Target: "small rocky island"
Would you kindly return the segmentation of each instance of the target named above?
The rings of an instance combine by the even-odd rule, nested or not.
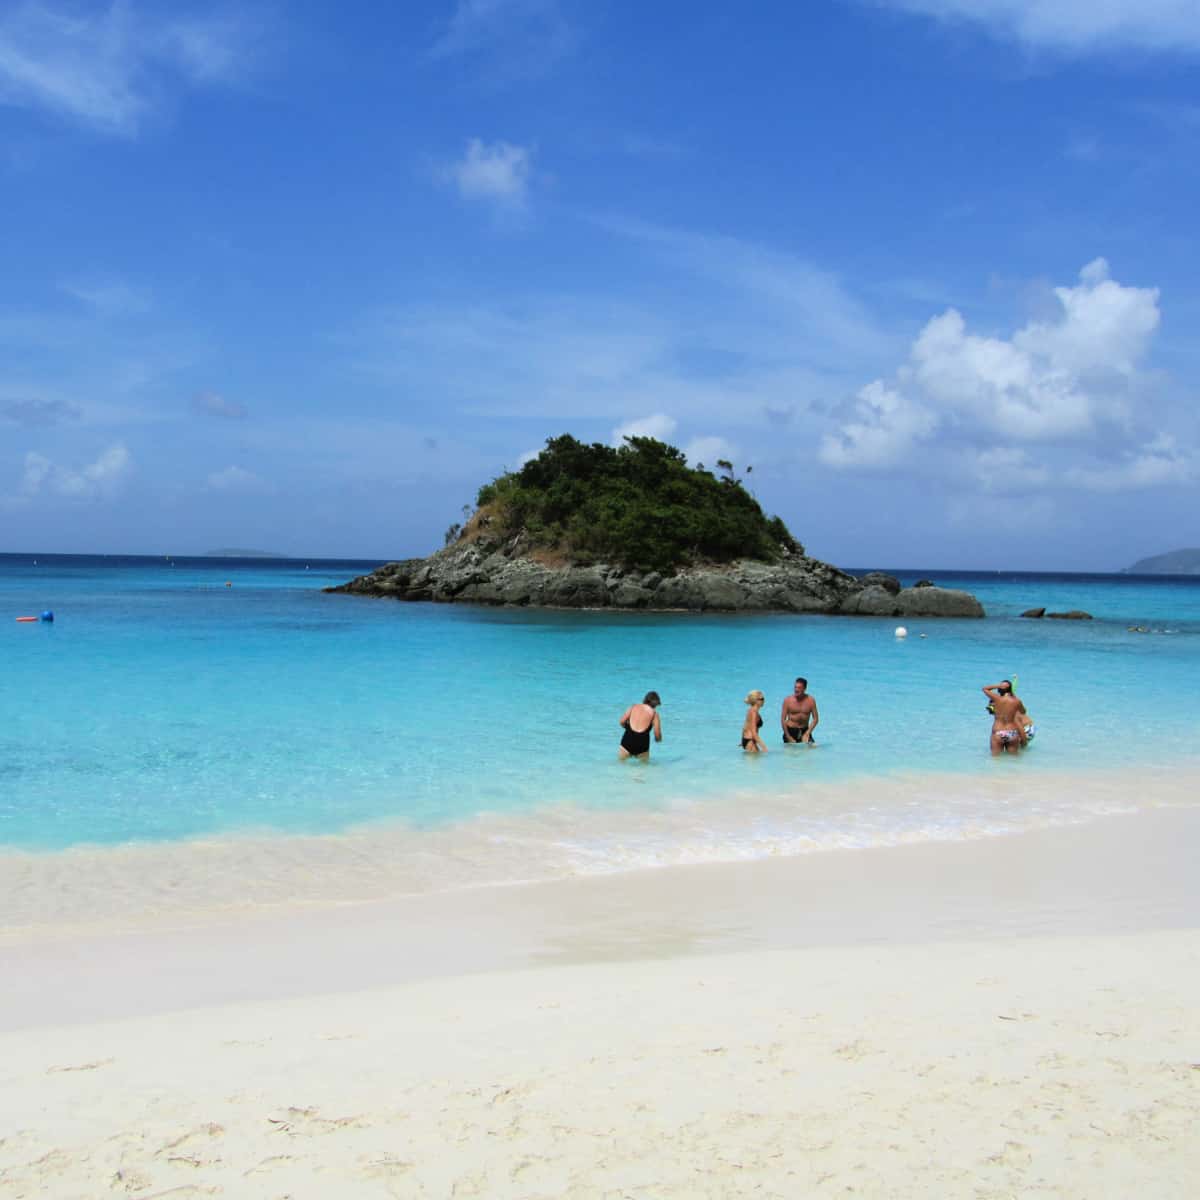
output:
[[[566,434],[549,440],[545,449],[516,472],[507,472],[480,489],[475,510],[462,526],[450,526],[445,547],[428,557],[394,562],[328,591],[406,600],[570,608],[609,608],[622,610],[817,613],[899,617],[983,617],[979,600],[965,591],[940,588],[927,581],[905,588],[894,577],[876,572],[857,578],[809,556],[778,517],[767,518],[728,462],[718,461],[719,476],[688,464],[682,451],[652,438],[628,437],[623,446],[586,445]]]

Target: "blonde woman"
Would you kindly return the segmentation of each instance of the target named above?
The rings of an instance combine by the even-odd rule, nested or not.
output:
[[[748,753],[767,753],[767,747],[761,739],[760,732],[763,722],[761,710],[766,700],[761,690],[753,690],[746,695],[745,702],[747,710],[742,730],[741,747]]]

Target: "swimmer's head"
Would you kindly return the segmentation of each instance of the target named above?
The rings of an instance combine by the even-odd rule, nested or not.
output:
[[[662,703],[658,693],[655,691],[649,691],[644,698],[643,703],[657,709]]]
[[[749,692],[745,698],[745,704],[757,706],[765,703],[765,698],[764,693],[760,690],[755,689]]]
[[[1002,680],[996,689],[1002,694],[1007,695],[1011,694],[1013,689],[1011,681],[1007,680]]]

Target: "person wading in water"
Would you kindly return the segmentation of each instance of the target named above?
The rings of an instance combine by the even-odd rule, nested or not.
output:
[[[1023,702],[1014,694],[1010,680],[1003,680],[998,683],[983,686],[982,690],[991,702],[994,719],[990,740],[990,747],[993,757],[1002,753],[1018,753],[1027,743],[1025,708]]]
[[[661,720],[657,710],[661,702],[658,692],[651,691],[645,694],[643,702],[632,705],[621,715],[620,724],[624,730],[618,752],[620,759],[635,758],[645,761],[649,758],[651,733],[656,741],[661,742],[662,738]]]
[[[793,694],[785,698],[782,708],[781,717],[784,744],[804,743],[815,744],[812,735],[819,722],[819,714],[815,700],[807,692],[807,680],[799,676],[795,681]]]

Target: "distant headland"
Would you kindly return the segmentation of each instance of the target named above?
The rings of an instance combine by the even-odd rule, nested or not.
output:
[[[240,548],[217,548],[205,552],[205,557],[233,558],[253,558],[276,559],[286,558],[286,555],[263,550]]]
[[[475,509],[446,531],[444,548],[425,558],[394,562],[328,591],[410,600],[565,608],[603,608],[657,611],[769,611],[911,617],[982,617],[985,612],[975,597],[964,591],[938,588],[926,579],[908,588],[893,577],[874,572],[859,579],[809,556],[778,516],[767,517],[729,461],[717,460],[717,475],[699,464],[692,468],[681,450],[652,438],[628,437],[620,447],[581,443],[569,434],[547,440],[546,448],[516,471],[506,472],[479,489]]]
[[[1200,548],[1185,548],[1141,559],[1125,569],[1122,573],[1135,574],[1168,574],[1191,575],[1200,574]]]

